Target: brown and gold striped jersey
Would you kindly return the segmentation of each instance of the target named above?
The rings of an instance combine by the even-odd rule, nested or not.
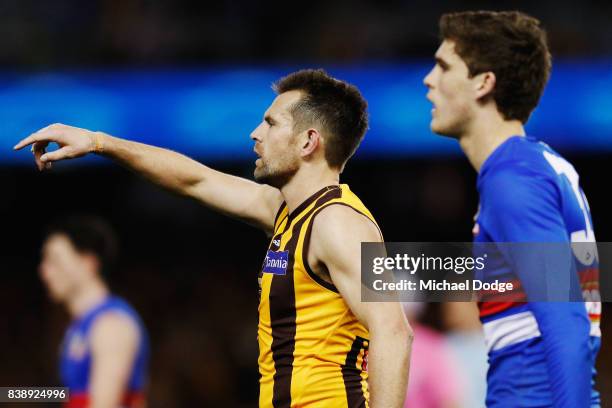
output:
[[[258,337],[259,347],[260,393],[259,405],[266,408],[313,407],[340,408],[367,407],[368,395],[366,361],[369,333],[351,311],[335,286],[314,273],[308,265],[307,256],[314,217],[324,208],[330,205],[346,205],[376,223],[372,215],[347,185],[328,186],[314,194],[289,214],[285,202],[281,205],[275,221],[274,232],[259,278],[260,292]]]

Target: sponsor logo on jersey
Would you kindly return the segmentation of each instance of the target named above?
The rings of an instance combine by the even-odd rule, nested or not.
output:
[[[273,251],[269,250],[266,255],[262,272],[267,273],[271,273],[277,275],[284,275],[286,274],[289,257],[289,251]]]

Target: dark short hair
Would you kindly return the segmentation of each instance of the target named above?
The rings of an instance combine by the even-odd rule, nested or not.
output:
[[[322,69],[308,69],[295,72],[279,80],[273,85],[273,89],[279,94],[294,90],[303,92],[303,98],[292,107],[291,112],[294,119],[296,128],[301,129],[317,124],[323,128],[326,136],[325,157],[330,167],[342,169],[345,164],[354,153],[363,138],[368,126],[367,104],[357,87],[346,82],[333,78]]]
[[[546,33],[537,19],[517,11],[494,12],[490,11],[469,11],[445,14],[441,17],[439,25],[441,39],[453,41],[455,45],[455,51],[467,65],[470,77],[490,71],[496,75],[496,83],[492,95],[499,111],[507,120],[519,120],[525,124],[539,101],[550,75],[551,65],[551,56],[548,48]]]
[[[86,215],[73,215],[58,219],[53,222],[47,227],[44,235],[45,239],[49,238],[51,235],[62,234],[66,236],[78,252],[83,253],[90,253],[94,255],[98,258],[100,265],[100,273],[106,276],[111,272],[117,257],[118,251],[118,242],[115,234],[111,226],[104,220],[98,217]]]

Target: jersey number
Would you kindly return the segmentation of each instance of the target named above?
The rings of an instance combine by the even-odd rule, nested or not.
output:
[[[592,265],[598,258],[597,246],[596,246],[594,233],[590,219],[588,202],[585,195],[579,186],[579,177],[573,166],[564,159],[548,152],[543,152],[545,158],[557,174],[564,175],[570,184],[584,217],[584,221],[585,229],[571,232],[571,243],[583,243],[576,245],[572,245],[573,252],[577,259],[584,265]],[[589,315],[599,316],[601,312],[600,294],[598,289],[583,290],[583,296],[585,300],[585,306]],[[585,244],[592,243],[592,245]]]

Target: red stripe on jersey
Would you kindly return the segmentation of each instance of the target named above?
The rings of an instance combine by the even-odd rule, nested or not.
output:
[[[481,318],[485,317],[505,311],[513,307],[521,305],[526,302],[478,302],[478,305]]]
[[[478,298],[481,303],[489,302],[502,303],[510,303],[525,302],[527,299],[526,295],[519,280],[517,279],[504,283],[510,283],[513,285],[513,289],[505,292],[501,292],[494,290],[482,290],[478,291]]]
[[[579,271],[580,280],[581,282],[586,281],[598,281],[599,279],[599,269],[598,267],[596,268],[589,268]]]
[[[145,398],[143,393],[139,392],[130,392],[125,394],[121,401],[121,406],[127,408],[145,408]],[[89,408],[89,393],[74,393],[70,395],[69,402],[65,403],[64,406],[66,408]]]
[[[478,304],[481,318],[505,311],[516,305],[524,304],[527,300],[526,294],[522,288],[519,279],[511,280],[513,286],[513,290],[508,292],[500,293],[496,291],[479,291],[479,297],[480,301]],[[599,273],[599,268],[588,268],[579,272],[579,279],[583,290],[589,290],[598,289]],[[589,313],[590,321],[599,321],[599,314]]]

